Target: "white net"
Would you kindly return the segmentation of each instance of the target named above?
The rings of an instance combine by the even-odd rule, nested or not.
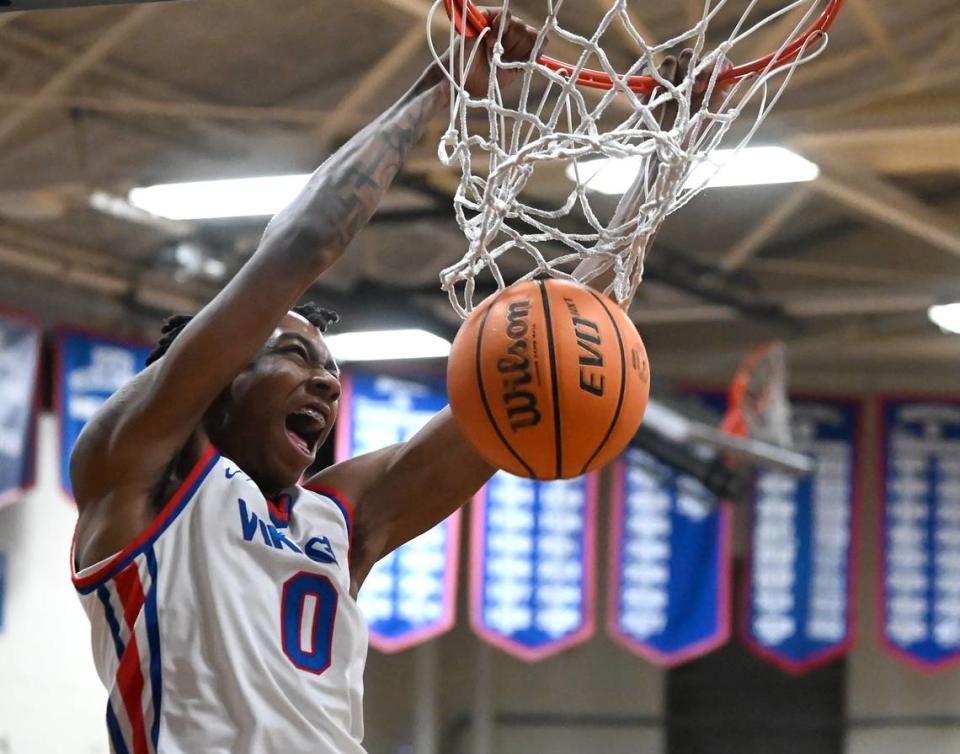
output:
[[[746,356],[738,367],[728,395],[728,410],[724,420],[724,429],[734,434],[748,437],[786,447],[793,446],[791,426],[791,406],[789,398],[789,373],[786,346],[780,341],[771,341],[757,347]]]
[[[441,272],[442,286],[461,317],[472,310],[480,276],[487,273],[498,287],[544,275],[588,282],[602,275],[607,291],[626,307],[642,279],[644,257],[662,221],[704,189],[720,166],[710,160],[733,124],[745,111],[750,113],[746,128],[738,131],[733,150],[744,148],[778,100],[797,67],[823,50],[825,33],[811,34],[791,56],[787,46],[809,27],[825,3],[821,0],[795,0],[764,16],[755,0],[727,0],[706,0],[700,21],[682,33],[657,44],[644,38],[630,19],[626,0],[612,0],[589,37],[565,29],[559,19],[565,0],[547,0],[546,16],[529,61],[505,61],[501,28],[481,32],[498,36],[490,54],[492,64],[486,96],[475,97],[458,84],[476,54],[487,54],[485,45],[459,44],[452,23],[448,51],[440,53],[431,35],[430,50],[450,77],[452,89],[450,123],[438,150],[443,164],[458,164],[463,172],[454,199],[456,218],[469,243],[462,260]],[[757,73],[730,81],[721,80],[721,68],[751,46],[746,42],[771,31],[782,32],[769,50],[774,55]],[[636,176],[614,207],[591,189],[597,177],[597,157],[627,161]],[[556,185],[556,162],[567,167],[571,190],[560,203],[544,202],[527,191],[538,168],[551,170],[552,185]],[[616,71],[603,46],[615,24],[632,42],[637,59],[625,70]],[[693,51],[687,77],[677,85],[658,74],[657,61],[686,47]],[[539,60],[549,37],[553,47],[572,52],[573,75],[556,71]],[[575,76],[589,67],[609,75],[612,88],[599,92],[578,86]],[[635,93],[628,85],[627,76],[650,75],[657,85],[651,95]],[[730,33],[720,41],[708,37],[708,28],[722,17]],[[497,72],[517,71],[519,83],[502,91]],[[443,9],[443,0],[435,0],[428,23]],[[568,10],[583,25],[583,4]],[[501,0],[504,11],[510,11],[510,0]]]

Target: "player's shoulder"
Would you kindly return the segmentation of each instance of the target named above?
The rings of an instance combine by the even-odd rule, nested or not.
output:
[[[354,514],[355,504],[350,495],[334,486],[314,477],[301,485],[302,494],[319,498],[322,505],[331,505],[339,509],[343,515],[349,528]]]

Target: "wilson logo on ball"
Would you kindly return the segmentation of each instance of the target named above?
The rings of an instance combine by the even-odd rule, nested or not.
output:
[[[542,418],[537,406],[536,394],[520,388],[531,383],[533,378],[530,369],[527,335],[529,328],[528,320],[530,308],[530,300],[522,300],[510,304],[507,310],[507,320],[506,333],[510,341],[507,350],[507,356],[498,359],[497,368],[504,377],[503,382],[504,392],[503,399],[511,429],[515,432],[520,429],[538,424]]]

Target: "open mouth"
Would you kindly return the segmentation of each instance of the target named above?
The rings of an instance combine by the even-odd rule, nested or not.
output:
[[[315,456],[319,441],[326,426],[326,419],[320,412],[315,409],[307,407],[288,415],[285,421],[285,427],[287,435],[293,445],[307,456]]]

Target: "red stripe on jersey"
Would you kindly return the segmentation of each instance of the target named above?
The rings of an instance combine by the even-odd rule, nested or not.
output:
[[[123,609],[125,621],[130,631],[129,639],[117,669],[116,680],[131,727],[133,736],[133,754],[149,754],[142,700],[144,685],[139,648],[134,627],[137,616],[141,613],[144,603],[144,594],[136,562],[116,576],[115,581]]]
[[[291,496],[288,494],[281,494],[276,501],[266,497],[269,512],[273,518],[282,523],[289,523],[291,511]]]
[[[128,628],[132,633],[137,616],[142,611],[145,599],[137,563],[135,560],[131,565],[118,574],[114,579],[123,610],[125,621]]]

